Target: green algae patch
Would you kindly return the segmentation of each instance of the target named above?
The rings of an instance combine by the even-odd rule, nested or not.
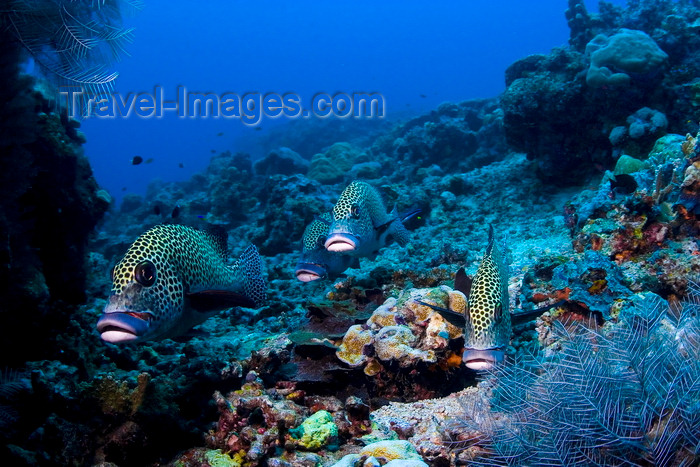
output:
[[[242,465],[239,454],[236,454],[232,459],[228,454],[224,453],[219,449],[214,450],[210,450],[205,453],[206,460],[211,467],[239,467]]]
[[[320,410],[309,417],[298,427],[290,430],[291,436],[297,440],[297,445],[305,450],[316,451],[324,447],[332,449],[337,441],[338,433],[338,429],[330,413],[324,410]]]

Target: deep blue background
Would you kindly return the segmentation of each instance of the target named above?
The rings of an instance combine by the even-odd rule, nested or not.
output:
[[[429,2],[420,1],[226,1],[188,2],[148,0],[144,9],[125,21],[136,28],[134,41],[128,48],[130,54],[114,67],[121,73],[115,88],[118,93],[150,92],[156,84],[163,87],[167,98],[175,98],[177,85],[185,85],[190,91],[235,92],[293,92],[308,98],[318,92],[381,92],[386,99],[388,118],[431,110],[442,102],[495,96],[504,90],[504,70],[516,60],[532,53],[547,53],[554,47],[565,45],[569,34],[564,15],[566,0],[477,0]],[[142,193],[151,179],[182,180],[206,167],[213,150],[245,150],[260,158],[256,143],[272,127],[286,123],[284,119],[263,120],[260,132],[244,126],[240,121],[227,119],[179,119],[173,114],[160,119],[124,118],[83,121],[83,130],[89,139],[85,149],[99,183],[119,199],[126,193]],[[154,162],[135,166],[129,163],[135,154]],[[598,5],[588,4],[591,11]]]

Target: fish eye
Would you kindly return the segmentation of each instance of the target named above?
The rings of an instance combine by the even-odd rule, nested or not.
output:
[[[359,207],[357,204],[353,204],[350,209],[350,214],[352,218],[357,219],[360,217],[359,211]]]
[[[146,287],[150,287],[155,283],[156,279],[156,267],[152,262],[148,260],[144,260],[138,264],[135,268],[134,273],[136,281],[140,284]]]
[[[320,236],[317,241],[317,246],[322,247],[324,246],[327,239],[327,237],[325,236]]]

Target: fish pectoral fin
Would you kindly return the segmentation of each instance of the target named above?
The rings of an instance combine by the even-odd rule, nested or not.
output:
[[[542,307],[527,311],[522,311],[515,313],[511,313],[511,321],[513,325],[520,325],[534,320],[538,317],[543,313],[553,308],[558,307],[562,305],[567,302],[564,299],[559,301]]]
[[[256,308],[255,302],[243,294],[225,290],[215,290],[211,289],[187,294],[191,308],[200,313],[206,313],[234,307]]]
[[[420,300],[414,300],[418,303],[422,305],[430,308],[437,312],[447,321],[451,324],[459,328],[463,329],[466,324],[466,319],[464,315],[455,311],[424,302]]]

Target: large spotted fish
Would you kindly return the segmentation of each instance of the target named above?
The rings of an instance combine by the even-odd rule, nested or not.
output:
[[[463,355],[463,361],[467,367],[476,370],[485,370],[504,360],[505,349],[509,342],[511,334],[511,315],[509,309],[508,280],[508,266],[494,238],[493,226],[490,226],[488,244],[482,260],[472,281],[468,279],[463,268],[458,269],[455,279],[455,289],[462,291],[467,297],[467,306],[464,314],[459,313],[422,302],[419,302],[434,309],[454,325],[464,327],[465,349]]]
[[[326,278],[333,279],[350,267],[359,265],[356,257],[326,250],[324,245],[327,238],[329,229],[333,219],[331,213],[325,213],[316,218],[306,227],[302,241],[302,254],[296,266],[295,275],[299,281],[308,282]]]
[[[113,271],[112,294],[96,326],[103,340],[113,343],[163,339],[180,335],[219,311],[236,306],[252,308],[263,304],[266,293],[266,284],[262,276],[260,258],[256,248],[252,245],[247,248],[239,259],[230,266],[226,260],[226,233],[222,230],[199,230],[180,225],[158,225],[143,233],[130,247],[123,258],[117,263]]]
[[[388,213],[380,195],[375,188],[365,182],[353,181],[342,193],[332,212],[333,217],[324,246],[330,252],[352,255],[358,257],[375,257],[379,249],[387,245],[391,238],[395,239],[402,246],[407,245],[409,238],[409,232],[401,223],[419,212],[416,210],[400,218],[395,211]]]

